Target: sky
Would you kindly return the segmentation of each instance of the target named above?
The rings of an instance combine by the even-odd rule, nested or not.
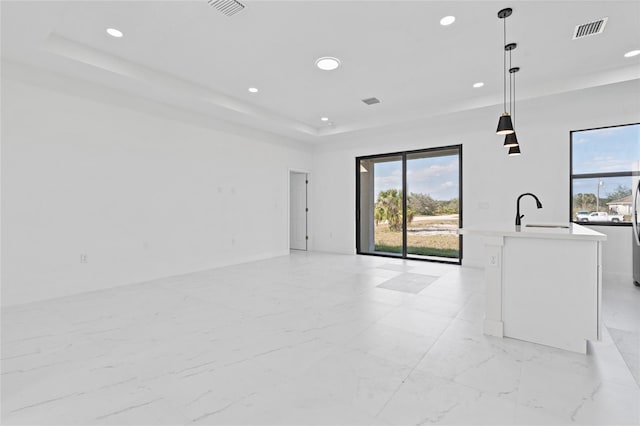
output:
[[[408,159],[407,164],[407,179],[408,193],[418,193],[427,194],[437,200],[450,200],[459,196],[459,164],[457,155],[416,159]],[[376,195],[385,190],[402,188],[402,163],[399,161],[376,163],[374,169],[375,177],[374,190]]]
[[[640,124],[574,132],[572,136],[573,148],[573,174],[592,173],[604,173],[630,171],[640,171]],[[599,193],[600,197],[607,197],[609,193],[617,190],[620,184],[629,189],[635,187],[634,182],[637,182],[638,177],[616,177],[608,178],[573,179],[574,193],[590,193],[595,194]]]
[[[589,179],[574,179],[573,184],[573,194],[586,193],[590,193],[595,195],[599,195],[600,198],[607,198],[611,192],[616,191],[620,185],[629,190],[630,189],[635,187],[634,182],[637,182],[638,178],[628,177],[620,177],[616,178],[603,178],[599,179],[595,178]]]
[[[640,124],[574,132],[572,136],[573,148],[573,174],[626,171],[637,169],[640,162]]]

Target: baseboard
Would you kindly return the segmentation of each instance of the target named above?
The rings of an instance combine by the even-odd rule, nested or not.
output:
[[[467,258],[463,258],[462,262],[462,266],[466,267],[477,268],[482,268],[484,267],[484,263],[481,259]]]

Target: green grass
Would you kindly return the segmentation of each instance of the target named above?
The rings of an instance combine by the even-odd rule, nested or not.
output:
[[[444,249],[425,247],[408,247],[407,253],[415,255],[432,256],[452,258],[459,258],[459,250],[453,249]],[[400,246],[377,244],[375,246],[375,252],[402,253],[402,247]]]

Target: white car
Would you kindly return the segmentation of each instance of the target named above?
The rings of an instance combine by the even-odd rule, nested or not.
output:
[[[578,222],[619,222],[623,221],[623,215],[611,215],[606,212],[593,212],[586,214],[586,212],[579,212],[576,216]]]
[[[578,211],[576,214],[576,220],[577,222],[581,222],[588,221],[589,212],[587,211]]]

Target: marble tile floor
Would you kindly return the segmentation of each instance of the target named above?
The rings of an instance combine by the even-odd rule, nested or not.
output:
[[[483,271],[450,265],[372,257],[297,252],[283,257],[13,307],[2,311],[2,425],[205,425],[209,424],[284,425],[352,425],[489,424],[493,425],[574,424],[640,424],[640,388],[606,328],[601,342],[592,342],[587,356],[520,341],[484,336],[481,326],[484,308]],[[633,330],[633,313],[617,311],[616,304],[628,304],[629,294],[608,296],[605,287],[605,314],[612,318],[610,326],[619,330]],[[416,294],[379,287],[390,280],[400,289],[412,288],[419,273],[431,282]],[[638,292],[630,305],[640,306]]]
[[[640,386],[640,287],[633,285],[632,279],[629,275],[617,274],[607,274],[602,278],[606,286],[603,295],[603,307],[604,321],[613,340],[636,381]]]

